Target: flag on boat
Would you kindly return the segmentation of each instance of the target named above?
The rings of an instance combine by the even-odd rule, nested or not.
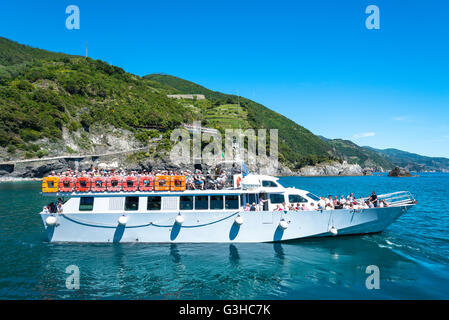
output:
[[[243,161],[242,163],[242,171],[243,177],[247,176],[250,172],[247,167],[245,163]]]

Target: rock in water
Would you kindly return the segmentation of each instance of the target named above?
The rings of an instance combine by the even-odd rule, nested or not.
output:
[[[399,167],[395,167],[394,169],[389,172],[388,176],[393,177],[410,177],[412,176],[408,170],[404,168]]]

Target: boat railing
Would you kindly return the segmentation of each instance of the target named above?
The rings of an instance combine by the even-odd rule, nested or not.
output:
[[[389,193],[387,194],[377,195],[378,201],[383,200],[385,200],[389,207],[390,206],[397,206],[412,205],[417,203],[417,202],[413,196],[409,191],[399,191],[397,192]],[[365,201],[370,198],[369,197],[363,198],[362,197],[363,201]]]

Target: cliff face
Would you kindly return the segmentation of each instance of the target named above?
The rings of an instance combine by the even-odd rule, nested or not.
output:
[[[340,163],[335,161],[330,163],[324,163],[318,164],[314,166],[308,166],[301,168],[297,174],[301,176],[359,176],[364,175],[364,170],[357,164]]]

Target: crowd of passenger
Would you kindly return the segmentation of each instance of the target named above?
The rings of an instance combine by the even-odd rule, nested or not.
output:
[[[51,214],[55,213],[59,213],[59,214],[63,212],[63,202],[61,198],[60,199],[59,197],[57,202],[52,202],[46,206],[43,207],[43,213],[47,214],[51,213]]]
[[[91,170],[83,170],[81,171],[69,169],[65,172],[57,173],[53,170],[50,176],[55,176],[60,178],[67,177],[77,178],[82,177],[92,178],[99,177],[122,177],[133,176],[137,177],[176,176],[186,176],[186,189],[191,190],[201,190],[210,189],[217,190],[232,187],[233,183],[232,176],[236,173],[232,168],[229,172],[223,169],[217,169],[213,171],[209,170],[205,171],[205,173],[198,169],[193,171],[189,170],[133,170],[127,171],[123,169],[118,169],[106,170],[93,167]]]
[[[347,197],[341,196],[339,197],[330,195],[327,197],[321,197],[317,204],[313,203],[291,203],[288,206],[285,202],[276,205],[275,211],[309,211],[318,210],[316,211],[343,209],[356,210],[380,207],[388,207],[388,204],[385,199],[379,199],[373,190],[371,197],[365,198],[367,199],[361,198],[357,199],[352,192]],[[252,204],[246,203],[244,210],[247,211],[263,211],[264,204],[267,200],[259,197],[259,204],[253,203]]]
[[[217,190],[232,187],[233,183],[234,167],[228,172],[223,169],[217,169],[212,173],[209,169],[204,173],[198,169],[193,171],[189,170],[135,170],[127,171],[123,169],[117,169],[107,170],[93,167],[91,170],[83,170],[81,171],[69,169],[65,172],[57,173],[53,170],[50,176],[55,176],[60,178],[69,177],[77,178],[82,177],[94,178],[97,177],[122,177],[133,176],[137,177],[176,176],[186,176],[186,190],[201,190],[212,189]],[[285,202],[276,205],[275,211],[302,211],[319,210],[354,209],[358,210],[379,207],[388,207],[388,203],[383,199],[379,199],[373,190],[371,197],[357,199],[352,192],[346,197],[342,195],[340,197],[336,196],[321,197],[317,204],[313,203],[290,203],[288,206]],[[244,211],[262,211],[267,200],[260,197],[258,204],[254,203],[245,203]],[[62,200],[58,198],[58,202],[53,203],[43,208],[50,213],[62,212]]]

